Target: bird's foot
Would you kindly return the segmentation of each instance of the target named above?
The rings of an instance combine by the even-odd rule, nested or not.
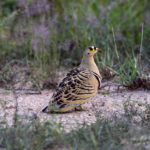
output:
[[[76,107],[75,106],[75,111],[87,111],[89,109],[82,108],[81,104],[80,106]]]

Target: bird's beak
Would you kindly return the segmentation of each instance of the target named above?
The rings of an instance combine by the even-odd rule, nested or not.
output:
[[[101,49],[97,48],[96,47],[96,51],[101,51]]]

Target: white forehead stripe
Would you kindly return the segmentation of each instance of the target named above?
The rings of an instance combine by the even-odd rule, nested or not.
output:
[[[94,46],[92,46],[90,47],[94,49]]]

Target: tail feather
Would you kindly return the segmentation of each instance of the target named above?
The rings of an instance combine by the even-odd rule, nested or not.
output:
[[[42,111],[42,112],[47,113],[47,110],[48,106],[46,106]]]

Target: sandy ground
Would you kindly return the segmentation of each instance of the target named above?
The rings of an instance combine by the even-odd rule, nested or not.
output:
[[[139,90],[133,91],[129,91],[123,88],[119,88],[121,89],[117,91],[118,87],[113,85],[114,86],[108,87],[110,88],[106,87],[103,89],[98,91],[98,92],[94,98],[87,103],[83,104],[83,108],[87,108],[89,110],[85,111],[73,111],[69,113],[57,114],[51,114],[41,113],[41,109],[47,105],[54,91],[55,90],[45,90],[40,94],[25,94],[24,91],[16,91],[18,96],[17,100],[18,106],[18,112],[21,117],[22,120],[25,120],[25,115],[29,116],[30,118],[34,118],[34,114],[38,114],[37,115],[41,122],[42,121],[46,120],[50,121],[57,120],[63,125],[65,126],[66,131],[70,131],[69,130],[79,126],[80,125],[85,121],[89,124],[94,123],[96,120],[96,112],[101,111],[103,115],[104,116],[111,115],[116,111],[120,113],[120,114],[124,113],[123,108],[123,103],[127,101],[130,97],[131,100],[135,100],[139,102],[146,103],[146,102],[150,104],[150,91]],[[0,117],[3,117],[5,113],[2,107],[6,107],[6,118],[11,126],[12,122],[13,124],[13,115],[15,110],[16,100],[14,95],[11,91],[0,89]],[[99,93],[103,91],[104,92],[110,92],[106,94]],[[4,100],[6,103],[7,101],[6,106],[4,104]]]

